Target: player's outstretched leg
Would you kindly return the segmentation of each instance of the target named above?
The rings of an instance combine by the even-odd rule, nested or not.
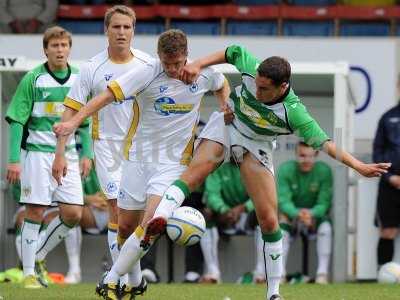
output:
[[[144,247],[151,237],[161,234],[165,231],[167,219],[171,216],[173,211],[177,208],[181,206],[185,198],[189,196],[190,192],[194,190],[203,183],[206,178],[224,159],[224,146],[221,144],[211,140],[203,139],[197,148],[193,159],[186,170],[183,173],[180,178],[174,182],[165,192],[160,202],[157,207],[151,220],[146,224],[145,228]]]

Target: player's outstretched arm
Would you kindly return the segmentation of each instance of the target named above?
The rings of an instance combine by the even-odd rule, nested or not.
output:
[[[57,136],[62,135],[69,135],[77,129],[77,128],[85,119],[101,109],[112,102],[115,101],[115,97],[113,93],[108,89],[97,96],[88,101],[88,104],[82,107],[72,118],[62,122],[58,123],[53,126],[53,130]]]
[[[387,173],[392,163],[379,163],[367,164],[360,161],[346,151],[337,148],[334,142],[330,141],[324,142],[323,148],[324,152],[325,152],[334,159],[339,161],[351,168],[352,168],[362,175],[366,177],[378,177],[383,174]]]
[[[181,80],[187,84],[188,84],[192,83],[196,81],[200,73],[201,69],[212,65],[224,63],[226,62],[225,57],[225,50],[223,50],[211,54],[202,58],[196,60],[186,65],[181,72],[180,76],[180,80]]]

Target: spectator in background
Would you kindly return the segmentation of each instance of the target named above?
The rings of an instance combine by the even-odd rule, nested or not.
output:
[[[0,0],[0,32],[5,33],[42,33],[55,21],[57,14],[58,0]]]
[[[319,161],[315,162],[318,152],[303,142],[299,142],[296,148],[297,161],[289,161],[281,165],[277,174],[277,185],[281,227],[283,234],[283,260],[284,270],[283,277],[286,274],[285,267],[291,239],[290,234],[302,232],[308,234],[317,234],[317,247],[318,265],[316,283],[323,284],[328,283],[328,271],[331,253],[332,233],[332,227],[329,220],[329,210],[331,206],[332,196],[332,172],[330,168],[326,163]]]
[[[227,227],[231,227],[239,220],[242,213],[254,211],[254,207],[241,180],[239,167],[233,162],[228,162],[219,167],[218,169],[208,176],[205,183],[206,203],[206,207],[204,211],[207,226],[206,231],[200,242],[203,253],[206,269],[205,273],[200,281],[206,283],[216,283],[220,282],[221,276],[218,257],[218,246],[219,234],[216,226]],[[263,253],[263,244],[261,236],[261,232],[257,226],[255,238],[256,238],[256,267],[253,274],[253,278],[255,282],[260,283],[265,282],[265,277]]]
[[[377,161],[382,158],[392,162],[392,165],[387,173],[382,176],[379,183],[377,204],[376,213],[376,223],[379,227],[380,233],[380,237],[377,248],[377,261],[379,266],[384,264],[393,260],[394,252],[394,240],[399,232],[400,222],[400,104],[397,105],[385,113],[384,113],[379,122],[373,145],[373,160]],[[397,87],[400,88],[400,80]]]

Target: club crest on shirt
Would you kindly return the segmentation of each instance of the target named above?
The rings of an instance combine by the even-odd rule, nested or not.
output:
[[[191,84],[189,88],[189,90],[193,93],[197,92],[198,90],[198,85],[195,81],[195,83]]]
[[[104,74],[104,77],[106,81],[109,81],[113,76],[113,74]]]

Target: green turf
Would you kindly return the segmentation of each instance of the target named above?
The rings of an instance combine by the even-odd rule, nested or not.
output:
[[[324,286],[309,284],[301,284],[299,285],[285,285],[281,287],[282,294],[286,300],[358,300],[400,300],[400,285],[357,284],[335,284]],[[263,300],[265,299],[263,286],[227,284],[215,285],[204,285],[160,284],[158,285],[151,285],[145,296],[141,297],[136,297],[140,300],[190,300],[194,299],[203,300]],[[57,300],[70,299],[100,299],[94,295],[94,284],[83,284],[71,286],[52,286],[48,289],[36,290],[27,290],[16,284],[4,283],[0,285],[0,292],[1,300],[39,300],[53,299]]]

